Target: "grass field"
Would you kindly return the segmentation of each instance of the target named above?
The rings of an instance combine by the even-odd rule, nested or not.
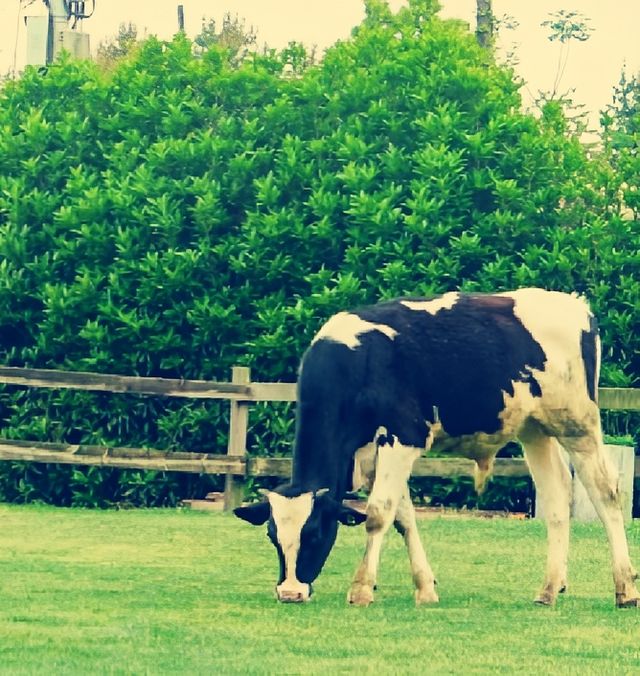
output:
[[[166,510],[118,512],[68,510],[40,507],[0,506],[0,674],[94,674],[409,673],[448,674],[516,673],[617,674],[640,673],[640,612],[615,609],[605,534],[600,526],[573,525],[569,591],[553,609],[536,607],[530,602],[542,579],[545,545],[542,523],[445,517],[420,523],[439,585],[440,605],[427,608],[414,608],[408,564],[400,537],[390,532],[383,555],[376,603],[368,609],[347,607],[345,600],[350,578],[363,550],[364,530],[344,528],[315,589],[314,601],[304,605],[278,605],[272,597],[277,558],[262,529],[253,528],[229,515]],[[633,558],[640,565],[640,522],[629,529]]]

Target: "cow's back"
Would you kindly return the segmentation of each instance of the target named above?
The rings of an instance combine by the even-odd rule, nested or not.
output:
[[[598,363],[597,334],[591,313],[582,298],[533,288],[515,291],[495,294],[450,293],[436,298],[403,298],[334,315],[319,331],[303,363],[303,386],[308,394],[314,389],[333,405],[351,411],[355,417],[383,427],[390,416],[396,425],[411,426],[418,432],[426,424],[439,424],[443,434],[449,437],[476,435],[512,436],[528,416],[550,425],[583,415],[595,398]]]

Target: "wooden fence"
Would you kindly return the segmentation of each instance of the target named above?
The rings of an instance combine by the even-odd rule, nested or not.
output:
[[[231,409],[227,452],[222,454],[170,451],[152,449],[124,448],[0,439],[0,460],[7,460],[84,465],[226,475],[225,494],[225,509],[231,509],[241,502],[246,478],[258,476],[289,477],[291,470],[291,458],[248,457],[246,445],[250,405],[259,402],[294,402],[296,397],[295,383],[251,383],[249,368],[233,367],[231,382],[165,379],[11,367],[0,367],[0,383],[39,388],[56,388],[188,398],[229,400]],[[458,458],[420,458],[414,465],[413,475],[420,477],[447,477],[473,474],[474,461]],[[640,389],[600,388],[600,408],[612,410],[640,410]],[[523,458],[496,458],[493,475],[519,477],[530,475]],[[640,477],[640,458],[636,458],[635,475]]]

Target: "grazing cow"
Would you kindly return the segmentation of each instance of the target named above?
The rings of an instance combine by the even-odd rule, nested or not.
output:
[[[372,602],[383,536],[393,522],[406,541],[418,604],[438,602],[434,577],[419,536],[407,484],[415,459],[432,448],[476,460],[476,486],[480,491],[491,471],[495,455],[509,440],[520,440],[546,516],[548,536],[546,576],[535,603],[551,605],[566,587],[569,534],[570,473],[559,449],[565,448],[606,529],[611,551],[617,606],[640,606],[623,524],[616,478],[603,451],[597,395],[600,349],[596,323],[585,301],[573,295],[536,289],[523,289],[512,292],[491,294],[448,293],[432,299],[406,298],[334,315],[322,326],[302,360],[297,399],[297,424],[291,484],[267,493],[268,500],[234,510],[237,516],[255,525],[268,522],[268,535],[277,549],[281,569],[276,589],[279,600],[289,602],[306,601],[334,543],[339,522],[351,526],[366,521],[367,543],[364,557],[353,578],[347,600],[361,606]],[[365,485],[370,491],[365,516],[343,504],[344,495]]]

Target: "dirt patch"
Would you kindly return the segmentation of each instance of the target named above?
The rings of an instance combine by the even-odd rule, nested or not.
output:
[[[438,507],[415,506],[416,518],[421,519],[450,518],[476,518],[487,519],[500,518],[522,520],[529,518],[526,513],[510,512],[495,510],[479,510],[457,509]],[[366,510],[366,502],[358,500],[344,500],[345,504],[355,509],[364,513]]]

